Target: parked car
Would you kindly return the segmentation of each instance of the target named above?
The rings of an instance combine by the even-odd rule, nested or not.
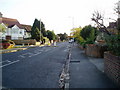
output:
[[[74,40],[72,39],[70,39],[69,42],[70,43],[74,42]]]

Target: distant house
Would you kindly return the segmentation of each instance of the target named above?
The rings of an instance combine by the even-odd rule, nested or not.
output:
[[[24,38],[31,38],[31,30],[32,26],[23,24],[21,24],[24,29],[25,29],[25,31],[24,35],[25,33]]]
[[[109,27],[108,25],[107,29],[111,34],[115,34],[118,33],[117,26],[117,22],[109,22]]]
[[[5,30],[4,32],[0,32],[1,36],[0,34],[0,39],[6,39],[6,36],[10,36],[12,40],[19,40],[17,39],[23,40],[25,38],[29,38],[30,36],[31,26],[27,25],[21,25],[17,19],[8,18],[4,17],[3,18],[1,12],[0,15],[0,26],[3,26],[1,27],[6,29]]]

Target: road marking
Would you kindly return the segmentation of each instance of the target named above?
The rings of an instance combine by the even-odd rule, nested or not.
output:
[[[0,66],[0,68],[13,64],[19,62],[21,60],[18,60],[14,61],[10,63]]]
[[[1,61],[0,63],[8,62],[12,62],[8,60],[4,60],[6,61]]]
[[[37,55],[42,53],[40,52],[33,54],[27,57],[32,57]]]
[[[17,56],[20,57],[25,58],[25,56],[21,55]]]
[[[20,57],[25,58],[25,56],[32,55],[32,53],[27,53],[17,56]]]

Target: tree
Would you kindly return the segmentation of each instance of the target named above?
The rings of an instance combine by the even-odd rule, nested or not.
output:
[[[81,29],[80,36],[82,36],[84,40],[88,40],[86,39],[91,38],[95,39],[97,35],[97,29],[96,28],[91,26],[92,25],[87,25],[89,26],[85,26],[82,30]]]
[[[43,22],[41,22],[41,33],[42,33],[44,37],[46,37],[46,33],[45,26]]]
[[[115,11],[118,15],[117,24],[118,34],[120,34],[120,1],[118,1],[117,6],[116,5]]]
[[[57,34],[60,38],[61,41],[66,40],[68,39],[68,35],[66,33],[62,34],[60,33],[61,34]]]
[[[0,32],[4,33],[6,29],[6,27],[1,24],[0,25]]]
[[[55,40],[56,36],[54,32],[54,31],[47,30],[47,35],[46,35],[48,39],[49,37],[50,42],[52,40]]]
[[[5,33],[6,27],[4,25],[0,24],[0,38],[2,38],[2,37]]]
[[[97,26],[101,32],[104,32],[108,34],[109,36],[110,34],[105,25],[104,24],[103,19],[105,18],[97,11],[96,10],[93,14],[93,17],[91,18],[93,22],[94,21],[97,25]]]
[[[71,33],[75,39],[75,41],[77,41],[79,43],[84,42],[84,40],[81,36],[80,33],[82,29],[80,26],[79,28],[75,28],[71,30],[72,32]]]
[[[41,37],[41,41],[43,36],[41,32],[40,34],[40,21],[39,21],[36,19],[35,18],[33,25],[31,29],[31,38],[33,39],[37,39],[35,40],[40,41],[40,35]]]
[[[64,40],[67,40],[68,38],[68,36],[65,32],[61,38]]]
[[[34,30],[32,30],[32,32],[33,34],[32,34],[32,39],[36,39],[36,41],[40,41],[40,32],[38,28],[36,27]],[[41,34],[41,35],[43,35]],[[41,37],[43,37],[41,36]]]

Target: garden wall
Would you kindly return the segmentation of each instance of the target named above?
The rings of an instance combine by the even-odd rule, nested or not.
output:
[[[120,87],[120,57],[110,54],[112,53],[105,52],[104,55],[104,60],[105,58],[104,65],[104,70],[107,76],[111,79]]]
[[[91,44],[87,44],[86,47],[85,52],[87,56],[89,56],[99,58],[104,57],[104,53],[107,49],[108,48],[104,45]]]

